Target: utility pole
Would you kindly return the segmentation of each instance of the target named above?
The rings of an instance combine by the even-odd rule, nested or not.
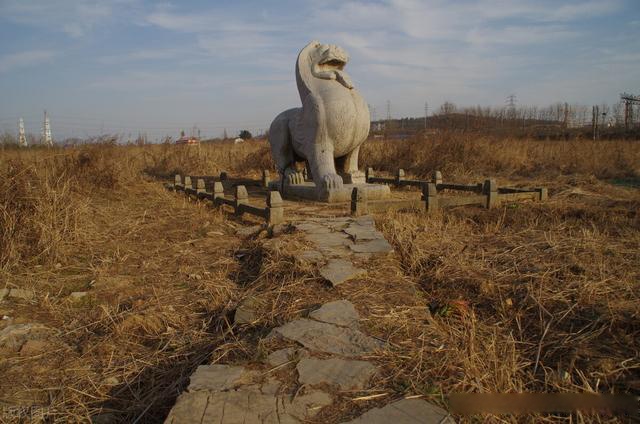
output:
[[[50,123],[46,110],[44,112],[43,137],[43,142],[46,146],[51,147],[53,147],[53,143],[52,138]]]
[[[428,102],[425,102],[424,107],[424,128],[425,132],[427,128],[427,124],[428,108]]]
[[[391,104],[390,100],[387,100],[386,104],[387,118],[385,128],[385,133],[388,134],[389,134],[390,129],[391,125]]]
[[[18,123],[19,129],[19,146],[22,147],[27,147],[28,145],[27,143],[25,131],[23,118],[20,118]]]
[[[599,112],[599,108],[597,105],[592,107],[592,122],[593,140],[596,140],[598,137],[598,132]]]

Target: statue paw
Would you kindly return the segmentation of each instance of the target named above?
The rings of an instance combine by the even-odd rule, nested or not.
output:
[[[322,181],[322,185],[324,189],[328,190],[341,189],[343,186],[343,181],[342,177],[336,174],[328,174],[323,176]]]
[[[286,183],[290,185],[301,184],[305,183],[304,182],[304,177],[302,173],[294,169],[288,169],[285,171],[285,175]]]

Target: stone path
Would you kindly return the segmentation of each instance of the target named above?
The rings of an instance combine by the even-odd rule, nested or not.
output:
[[[376,230],[372,216],[364,216],[357,218],[348,217],[308,219],[294,224],[295,228],[303,233],[307,241],[311,244],[311,248],[301,253],[302,259],[319,266],[319,274],[335,286],[362,275],[366,273],[364,268],[360,267],[358,263],[369,260],[375,255],[391,253],[393,249],[381,233]]]
[[[308,318],[298,318],[272,330],[267,339],[275,341],[278,348],[268,353],[261,362],[238,365],[215,364],[199,366],[191,377],[187,390],[180,395],[165,422],[170,423],[246,423],[298,423],[310,420],[326,407],[330,407],[337,392],[367,390],[377,371],[377,364],[365,358],[386,346],[384,342],[366,334],[359,327],[360,316],[352,303],[346,300],[337,300],[324,304],[309,314]],[[301,258],[316,265],[319,273],[333,285],[341,284],[366,272],[363,266],[372,256],[392,252],[392,247],[376,229],[372,217],[311,219],[293,224],[296,230],[302,232],[311,247],[300,254]],[[403,399],[369,410],[349,423],[454,423],[446,411],[421,399]],[[235,323],[250,324],[255,318],[253,311],[255,300],[247,299],[236,310]]]

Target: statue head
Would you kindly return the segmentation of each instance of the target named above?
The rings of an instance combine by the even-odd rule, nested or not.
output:
[[[334,80],[348,89],[352,89],[353,85],[349,77],[343,69],[349,61],[349,57],[346,51],[342,48],[336,45],[328,44],[323,44],[317,41],[312,41],[300,52],[297,64],[297,73],[304,80],[312,77],[324,80]]]

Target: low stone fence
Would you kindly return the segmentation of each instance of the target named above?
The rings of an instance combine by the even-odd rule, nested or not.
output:
[[[368,201],[366,190],[354,188],[352,192],[351,213],[357,216],[394,209],[411,209],[429,213],[444,208],[468,205],[474,205],[489,208],[494,208],[505,202],[524,200],[543,201],[547,199],[548,193],[546,188],[515,188],[507,187],[499,188],[493,178],[477,184],[461,184],[443,183],[441,171],[435,171],[431,181],[415,180],[406,179],[404,170],[399,169],[394,178],[375,177],[373,169],[368,167],[366,174],[367,183],[378,183],[391,184],[397,186],[416,186],[421,187],[422,195],[420,199],[395,200],[395,199],[386,200]],[[473,195],[455,196],[443,196],[439,193],[445,190],[474,193]]]
[[[232,206],[236,215],[248,214],[264,218],[269,225],[277,224],[284,221],[284,208],[282,199],[278,191],[268,191],[266,197],[266,208],[253,207],[249,202],[249,197],[245,185],[236,185],[234,189],[233,198],[226,198],[222,181],[214,181],[212,192],[206,191],[205,178],[197,178],[194,187],[191,176],[185,176],[184,181],[181,175],[175,175],[175,179],[174,184],[166,184],[167,189],[171,190],[184,192],[186,195],[194,197],[200,200],[210,200],[215,208],[225,205]]]

